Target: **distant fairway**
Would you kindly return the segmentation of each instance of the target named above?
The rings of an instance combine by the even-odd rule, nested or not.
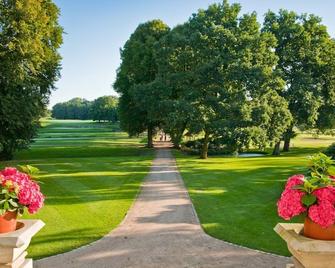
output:
[[[34,258],[40,258],[68,251],[98,239],[114,228],[121,222],[132,203],[139,189],[141,183],[148,171],[153,157],[153,151],[143,148],[142,137],[130,139],[126,133],[121,132],[116,125],[75,120],[52,120],[43,122],[44,127],[40,129],[38,137],[29,150],[22,151],[16,154],[14,161],[0,162],[0,166],[15,166],[19,164],[32,164],[41,170],[40,178],[42,190],[46,197],[46,206],[37,214],[24,218],[40,218],[47,224],[33,240],[29,250],[29,255]]]

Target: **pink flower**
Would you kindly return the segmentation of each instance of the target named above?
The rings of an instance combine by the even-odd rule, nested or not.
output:
[[[335,188],[332,186],[326,186],[328,187],[321,188],[316,190],[311,193],[316,196],[319,202],[329,201],[332,205],[333,204],[335,203]]]
[[[44,196],[40,191],[40,187],[35,181],[31,180],[30,176],[24,173],[19,172],[16,168],[6,168],[0,172],[0,179],[1,185],[8,187],[13,185],[13,190],[18,190],[17,195],[18,202],[22,205],[27,207],[29,213],[34,213],[38,211],[44,204]]]
[[[5,169],[0,172],[3,176],[10,176],[14,175],[18,172],[16,168],[10,167],[6,167]]]
[[[308,215],[311,220],[316,223],[320,225],[321,227],[326,228],[334,224],[335,222],[335,210],[334,205],[327,201],[323,201],[318,204],[314,205],[309,208]]]
[[[299,190],[293,190],[289,188],[285,189],[281,196],[281,197],[277,203],[278,211],[279,216],[285,219],[286,220],[288,220],[297,215],[301,214],[301,213],[306,211],[306,209],[302,204],[301,199],[305,194],[306,193]]]
[[[292,187],[303,184],[304,182],[304,175],[300,174],[292,176],[288,179],[288,180],[285,187],[285,190],[290,189],[292,189]]]

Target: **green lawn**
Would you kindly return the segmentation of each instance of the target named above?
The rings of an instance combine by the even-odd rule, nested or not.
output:
[[[302,134],[292,141],[294,147],[290,152],[278,157],[270,156],[254,158],[211,157],[206,160],[199,159],[195,156],[188,156],[176,151],[177,162],[204,230],[211,236],[227,241],[252,248],[283,255],[290,255],[285,244],[273,230],[277,222],[285,221],[277,216],[276,203],[282,191],[288,176],[306,171],[305,167],[307,163],[306,157],[310,154],[321,150],[331,143],[335,141],[335,137],[321,136],[316,140],[311,135]]]
[[[40,129],[38,137],[29,149],[16,154],[14,161],[6,162],[0,162],[0,167],[7,166],[15,166],[19,164],[30,164],[38,167],[41,171],[40,181],[42,190],[46,197],[46,205],[39,213],[25,218],[36,218],[41,219],[47,224],[33,240],[29,249],[29,255],[34,258],[40,258],[68,251],[98,239],[117,226],[123,219],[138,192],[141,183],[148,171],[153,157],[153,151],[143,148],[143,138],[129,139],[125,133],[119,131],[117,126],[109,124],[101,124],[88,121],[63,120],[43,121],[44,128]]]

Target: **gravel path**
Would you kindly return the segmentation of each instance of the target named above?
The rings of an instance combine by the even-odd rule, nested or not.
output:
[[[43,259],[35,262],[35,267],[138,267],[142,268],[161,267],[227,267],[284,268],[289,261],[287,258],[264,253],[236,246],[211,237],[204,233],[200,226],[189,197],[176,166],[176,162],[168,148],[157,148],[156,156],[149,174],[143,185],[142,190],[123,223],[117,228],[100,240],[89,245],[67,253]]]

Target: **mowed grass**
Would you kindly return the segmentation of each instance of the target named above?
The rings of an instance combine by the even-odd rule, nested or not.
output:
[[[30,164],[38,167],[41,171],[39,179],[42,190],[46,197],[45,206],[40,212],[34,215],[25,215],[24,218],[41,219],[47,224],[34,238],[29,249],[29,256],[37,259],[68,251],[89,243],[100,238],[118,225],[124,218],[138,192],[142,181],[149,170],[153,156],[153,151],[144,148],[143,137],[131,139],[124,133],[119,131],[118,126],[109,124],[101,124],[88,121],[53,120],[43,122],[44,127],[40,129],[38,137],[29,149],[16,153],[14,161],[0,162],[0,167],[9,166],[15,166],[19,164]]]
[[[304,173],[308,162],[307,155],[318,152],[335,141],[335,137],[327,136],[320,136],[317,140],[310,135],[300,134],[292,143],[294,147],[289,153],[285,153],[278,157],[269,156],[248,158],[217,157],[211,157],[206,160],[199,159],[195,156],[188,156],[176,151],[177,163],[201,222],[203,229],[210,235],[220,239],[251,248],[283,255],[290,256],[285,243],[273,230],[273,227],[279,222],[285,221],[278,217],[276,203],[283,189],[288,176],[299,173]]]

